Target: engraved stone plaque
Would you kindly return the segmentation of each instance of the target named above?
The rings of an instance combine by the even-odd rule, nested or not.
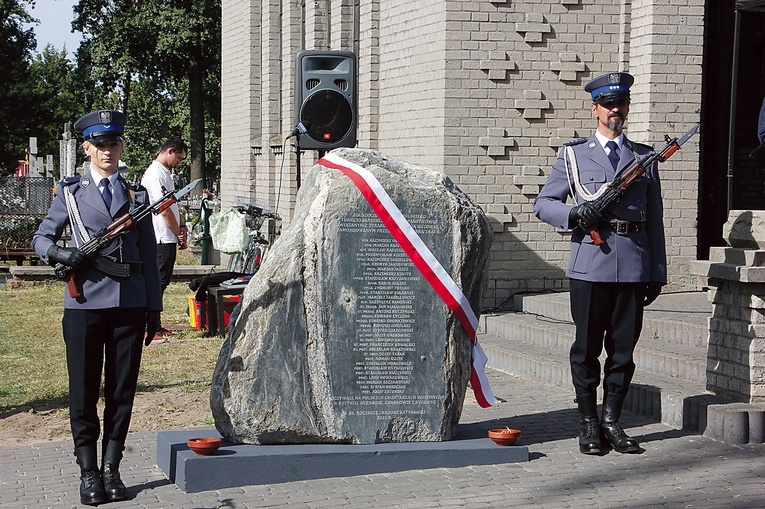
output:
[[[446,329],[443,304],[377,216],[369,206],[350,210],[331,225],[338,241],[331,246],[334,253],[327,257],[328,266],[323,267],[330,288],[325,305],[333,310],[328,333],[328,369],[335,412],[346,414],[346,425],[357,430],[367,429],[367,441],[379,440],[377,433],[384,435],[390,423],[400,418],[440,424],[446,392],[443,375]],[[425,211],[420,203],[401,211],[433,253],[450,253],[451,236],[446,221],[432,211]],[[447,256],[441,263],[448,265],[450,261]]]
[[[264,444],[321,442],[368,443],[450,440],[455,434],[470,374],[472,341],[458,320],[411,261],[350,178],[339,170],[316,164],[298,193],[296,215],[244,292],[240,311],[232,316],[231,333],[222,347],[213,380],[211,406],[218,431],[232,442]],[[492,235],[486,215],[443,174],[389,159],[376,152],[354,149],[339,149],[332,152],[370,171],[439,263],[463,291],[476,315],[480,307]]]

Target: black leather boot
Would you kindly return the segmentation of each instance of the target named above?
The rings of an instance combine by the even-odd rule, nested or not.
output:
[[[83,505],[97,505],[106,501],[106,499],[101,474],[97,466],[97,455],[96,444],[77,447],[74,453],[77,458],[77,462],[81,470],[80,500]]]
[[[602,445],[600,438],[601,431],[597,411],[597,401],[596,394],[577,394],[576,399],[580,416],[579,451],[584,454],[601,454]]]
[[[109,501],[116,501],[125,500],[128,496],[126,487],[120,477],[119,469],[119,464],[122,458],[122,454],[124,447],[124,443],[111,440],[104,445],[102,461],[102,470],[103,484],[106,497]]]
[[[624,453],[629,453],[638,452],[640,449],[637,441],[626,434],[618,422],[620,417],[625,397],[622,395],[610,393],[604,394],[603,411],[601,419],[601,427],[605,438],[617,452]]]

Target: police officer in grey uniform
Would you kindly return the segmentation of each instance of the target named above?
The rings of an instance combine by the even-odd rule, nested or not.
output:
[[[635,369],[633,354],[642,326],[644,308],[657,298],[666,280],[666,256],[661,191],[657,163],[648,167],[640,179],[629,187],[612,213],[602,214],[592,204],[600,189],[638,158],[653,151],[651,147],[630,141],[622,132],[629,110],[631,86],[634,80],[629,73],[615,72],[599,76],[585,85],[585,90],[591,94],[593,115],[597,120],[597,130],[590,137],[566,144],[561,150],[548,179],[534,203],[534,213],[541,220],[560,229],[572,230],[569,262],[566,274],[570,279],[571,313],[576,326],[575,340],[570,350],[570,361],[580,420],[579,450],[586,454],[599,454],[610,445],[618,452],[636,452],[640,450],[638,442],[624,432],[618,421]],[[600,383],[600,363],[598,359],[604,346],[607,354],[603,369],[603,400],[602,415],[598,420],[596,391]],[[597,230],[604,243],[597,246],[588,232],[576,227],[579,221],[588,224],[597,223]],[[573,205],[565,203],[569,197],[573,197]]]
[[[77,461],[81,470],[80,498],[83,504],[93,505],[127,498],[127,490],[120,478],[119,467],[129,426],[144,341],[149,344],[159,326],[159,314],[162,304],[155,239],[151,219],[143,219],[99,252],[101,265],[119,269],[116,275],[105,273],[78,248],[102,229],[148,199],[145,189],[131,186],[118,174],[117,168],[124,145],[122,132],[127,119],[120,111],[102,110],[92,112],[79,119],[73,127],[84,136],[83,148],[90,159],[90,169],[81,176],[65,179],[57,188],[51,208],[33,237],[32,248],[49,265],[61,263],[73,268],[75,291],[66,286],[64,299],[63,332],[68,367],[70,421]],[[101,429],[97,408],[103,367],[104,375],[104,401],[101,468],[97,460],[97,446]],[[73,236],[69,247],[60,246],[59,241],[68,225]]]

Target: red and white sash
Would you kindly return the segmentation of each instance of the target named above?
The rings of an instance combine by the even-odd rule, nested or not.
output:
[[[457,317],[473,343],[471,373],[470,382],[477,401],[482,408],[494,405],[495,398],[489,386],[485,371],[487,358],[476,338],[478,320],[464,294],[414,230],[376,178],[371,172],[330,152],[317,162],[324,167],[340,170],[353,181],[383,223],[426,280],[449,308]]]

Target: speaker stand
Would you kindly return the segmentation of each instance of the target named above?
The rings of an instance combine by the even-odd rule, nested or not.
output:
[[[301,159],[300,138],[300,134],[296,134],[293,138],[295,141],[294,145],[296,152],[296,189],[299,189],[301,185]],[[326,151],[322,150],[318,150],[318,156],[317,160],[320,159],[325,155]]]
[[[296,134],[294,137],[295,141],[294,145],[296,150],[296,189],[299,189],[301,185],[301,159],[300,138],[300,134]]]

